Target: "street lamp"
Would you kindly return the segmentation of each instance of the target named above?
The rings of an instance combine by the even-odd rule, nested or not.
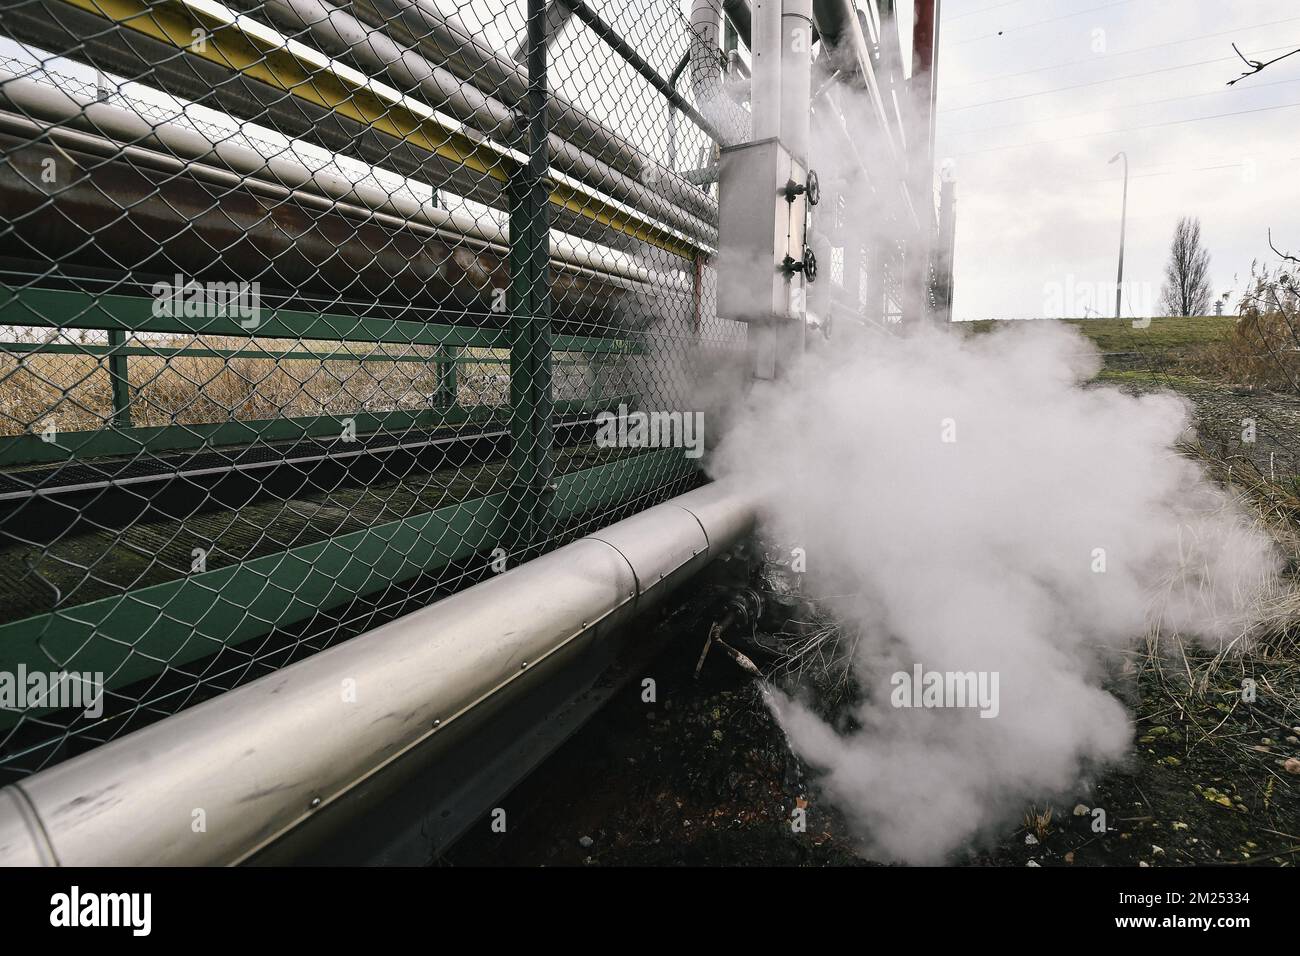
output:
[[[1122,211],[1117,282],[1115,315],[1116,319],[1121,318],[1121,303],[1123,272],[1127,198],[1128,180],[1128,162],[1127,155],[1124,151],[1120,151],[1108,161],[1108,165],[1122,158],[1124,171]]]

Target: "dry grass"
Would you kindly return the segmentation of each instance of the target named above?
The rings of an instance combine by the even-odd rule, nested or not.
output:
[[[1300,338],[1292,324],[1279,310],[1264,312],[1253,311],[1237,320],[1227,334],[1204,350],[1198,363],[1204,371],[1225,381],[1290,393],[1300,392]]]
[[[1296,268],[1289,262],[1273,269],[1252,264],[1249,291],[1243,296],[1241,314],[1226,334],[1204,351],[1203,359],[1208,370],[1228,381],[1290,393],[1300,393],[1300,294],[1297,290]]]
[[[1294,477],[1276,481],[1263,473],[1251,459],[1240,455],[1217,457],[1201,442],[1184,445],[1183,452],[1200,460],[1215,480],[1232,489],[1249,508],[1256,529],[1272,539],[1285,563],[1284,574],[1262,580],[1254,593],[1237,595],[1240,604],[1251,610],[1219,644],[1210,646],[1155,626],[1142,646],[1129,654],[1131,670],[1153,687],[1156,699],[1145,702],[1147,711],[1160,711],[1194,729],[1199,744],[1225,748],[1231,761],[1241,758],[1243,726],[1253,727],[1253,739],[1287,736],[1300,721],[1300,592],[1293,569],[1300,567],[1300,497]],[[1246,688],[1253,688],[1258,705],[1247,701]]]
[[[1024,827],[1033,833],[1041,843],[1050,834],[1054,810],[1050,805],[1040,811],[1036,804],[1030,806],[1024,816]]]
[[[137,426],[204,423],[427,408],[437,389],[437,367],[432,346],[373,346],[328,342],[300,343],[215,337],[148,341],[159,350],[180,348],[272,353],[309,351],[321,357],[287,359],[245,356],[132,356],[128,359],[132,423]],[[52,425],[62,432],[105,428],[112,420],[112,390],[107,358],[89,355],[36,353],[0,353],[0,435],[19,435]],[[496,405],[509,401],[508,364],[502,355],[477,348],[465,354],[480,361],[459,365],[459,403],[469,405]],[[54,344],[77,344],[60,338]]]

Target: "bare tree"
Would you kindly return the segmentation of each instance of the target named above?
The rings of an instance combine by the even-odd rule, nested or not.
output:
[[[1170,250],[1170,257],[1165,269],[1165,283],[1162,293],[1162,301],[1166,314],[1181,316],[1203,315],[1207,313],[1212,295],[1208,274],[1210,261],[1210,253],[1201,246],[1201,228],[1199,218],[1182,217],[1177,224]]]
[[[1251,69],[1244,72],[1236,78],[1226,84],[1231,86],[1262,71],[1272,64],[1300,53],[1300,48],[1265,62],[1252,60],[1246,57],[1234,43],[1232,45],[1239,58]]]

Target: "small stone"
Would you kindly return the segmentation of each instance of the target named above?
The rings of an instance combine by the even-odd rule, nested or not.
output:
[[[1153,856],[1162,856],[1166,853],[1164,849],[1156,845],[1152,845],[1152,852]]]
[[[1177,831],[1178,830],[1188,830],[1188,824],[1184,822],[1180,821],[1176,821],[1172,823],[1172,828]]]
[[[1274,745],[1273,739],[1268,737],[1263,737],[1261,740],[1261,744],[1266,747]]]
[[[1171,755],[1163,758],[1161,762],[1170,767],[1178,767],[1181,763],[1180,759]]]
[[[1291,745],[1296,745],[1300,744],[1300,738],[1293,735],[1290,735],[1285,738],[1286,742]]]
[[[1073,809],[1073,815],[1077,817],[1087,816],[1091,812],[1089,807],[1079,802]]]
[[[1075,858],[1075,853],[1073,850],[1068,852],[1064,856],[1064,862],[1068,865],[1073,865]]]
[[[1300,774],[1300,758],[1291,757],[1284,761],[1283,768],[1286,772],[1293,774]]]
[[[1153,737],[1158,737],[1163,736],[1169,733],[1169,728],[1165,726],[1152,727],[1148,732],[1148,734]]]
[[[1034,834],[1027,834],[1025,838],[1025,844],[1028,846],[1034,846],[1039,844],[1039,840],[1036,838]]]
[[[1145,861],[1139,861],[1139,867],[1144,868],[1149,868],[1150,864]]]
[[[589,836],[584,835],[578,841],[580,846],[585,849],[589,848],[594,844],[594,840]]]
[[[1040,864],[1033,860],[1031,860],[1026,863],[1026,867],[1040,868]]]

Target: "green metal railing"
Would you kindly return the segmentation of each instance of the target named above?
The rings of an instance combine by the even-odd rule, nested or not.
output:
[[[716,238],[715,187],[692,185],[688,176],[715,145],[677,69],[692,39],[678,4],[467,0],[455,13],[425,0],[324,3],[319,0],[21,0],[0,10],[0,676],[39,671],[103,675],[103,712],[92,716],[45,700],[0,703],[0,777],[17,778],[329,645],[689,488],[701,476],[683,447],[616,446],[598,439],[601,415],[694,409],[703,365],[744,349],[743,327],[717,319],[709,261]]]

